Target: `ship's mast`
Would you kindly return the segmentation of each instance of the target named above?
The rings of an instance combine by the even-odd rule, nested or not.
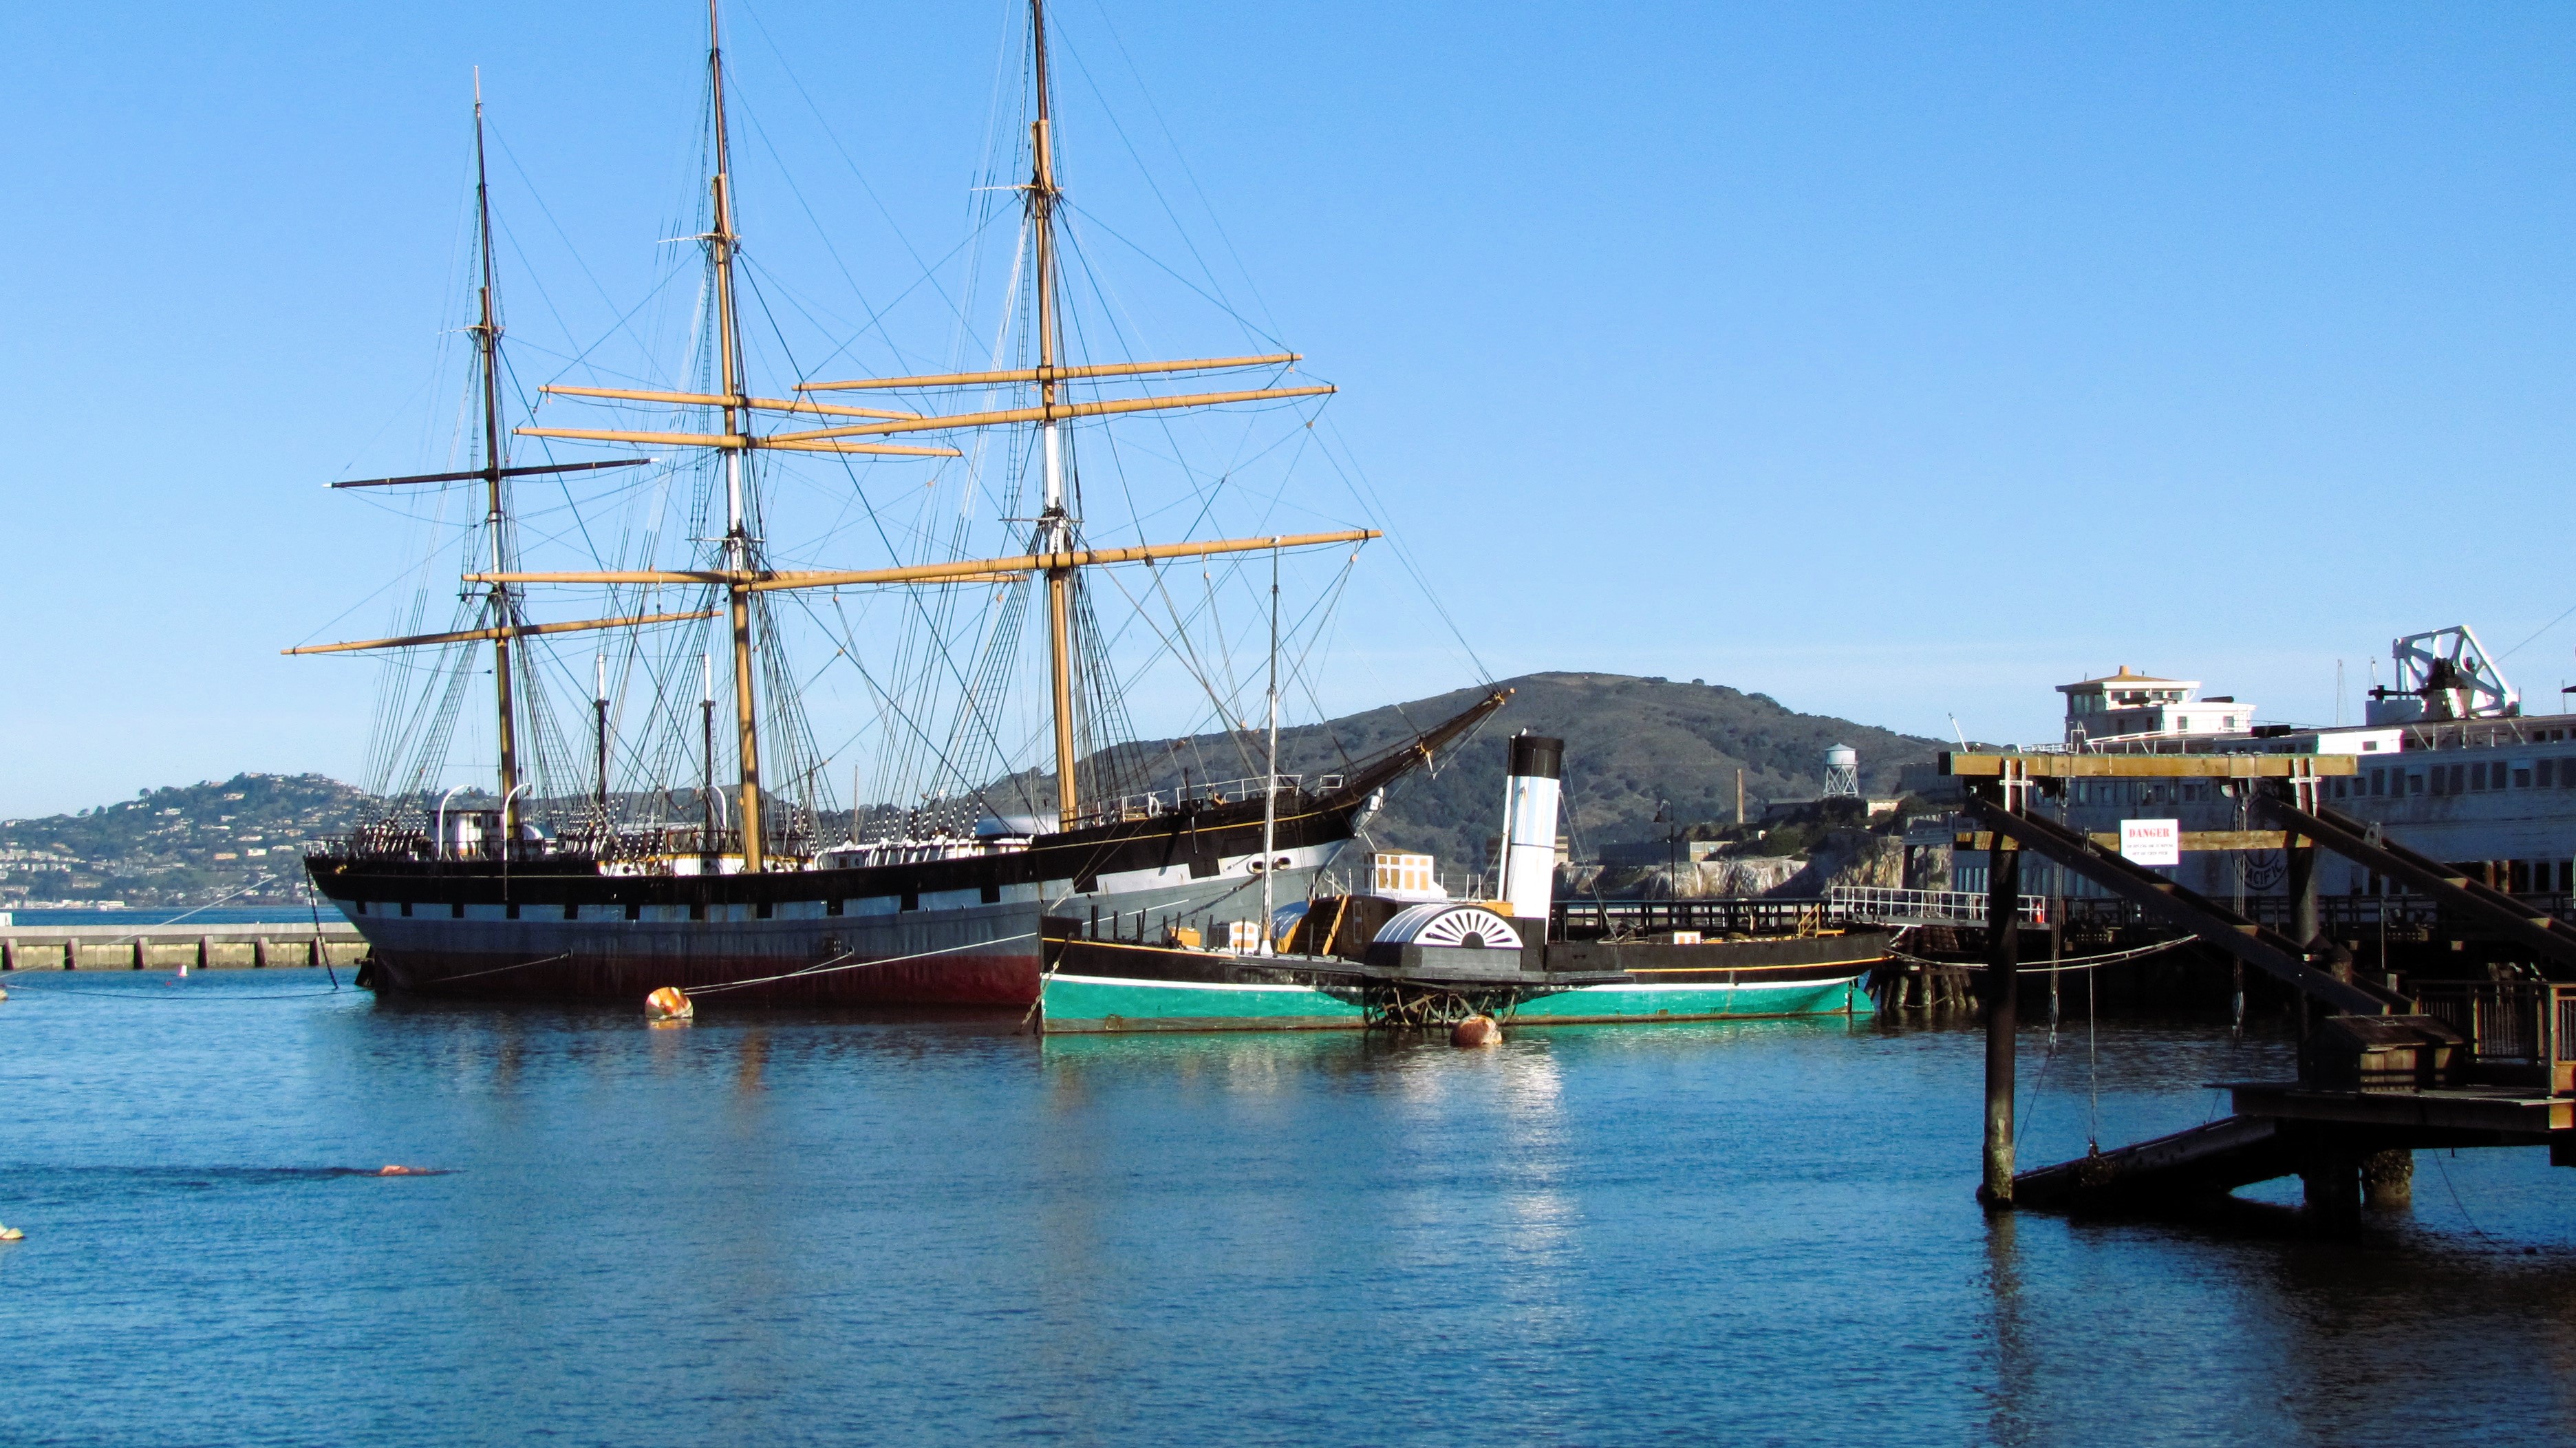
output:
[[[492,570],[496,574],[506,571],[505,510],[498,377],[500,328],[494,302],[492,236],[485,155],[483,111],[478,68],[474,82],[477,177],[477,219],[480,274],[478,323],[472,328],[481,372],[484,431],[484,478],[487,489],[487,522]],[[512,665],[513,610],[508,583],[497,580],[487,584],[494,660],[502,850],[505,857],[515,843],[518,776],[515,741]]]
[[[1042,0],[1030,0],[1036,109],[1032,129],[1033,173],[1026,194],[1033,244],[1044,499],[1033,552],[1042,556],[1071,556],[1075,527],[1066,502],[1057,406],[1059,338],[1052,210],[1059,195],[1053,175],[1049,70]],[[1075,569],[1068,562],[1046,568],[1051,699],[1061,829],[1073,829],[1080,809],[1076,777],[1071,636]]]
[[[723,584],[733,628],[744,869],[764,867],[752,665],[752,595],[780,589],[951,582],[1011,582],[1042,573],[1047,591],[1051,706],[1060,826],[1071,828],[1081,816],[1076,730],[1078,570],[1114,564],[1361,541],[1378,535],[1366,528],[1275,539],[1237,539],[1105,549],[1086,548],[1069,495],[1063,426],[1069,420],[1320,397],[1336,390],[1328,384],[1066,400],[1061,384],[1074,379],[1125,380],[1295,364],[1297,353],[1079,365],[1065,363],[1062,285],[1053,213],[1061,196],[1054,170],[1051,81],[1043,0],[1029,3],[1034,91],[1031,177],[1024,190],[1032,245],[1037,366],[976,372],[799,383],[789,398],[747,396],[733,285],[736,250],[716,2],[709,0],[709,71],[714,137],[711,231],[707,233],[722,391],[712,393],[547,384],[542,393],[602,401],[692,405],[722,409],[722,431],[690,433],[587,427],[519,427],[518,435],[579,441],[714,448],[724,457],[728,513],[723,563],[717,568],[514,573],[495,567],[491,580],[514,583]],[[1034,424],[1038,428],[1044,499],[1028,554],[1019,558],[945,562],[887,569],[772,572],[762,566],[746,513],[746,454],[753,449],[805,454],[943,458],[963,457],[961,449],[910,436]],[[1035,386],[1038,405],[963,413],[851,406],[815,395],[879,389],[932,392],[1007,384]],[[764,413],[815,417],[828,427],[753,428]]]
[[[747,585],[753,549],[745,516],[743,470],[745,423],[742,358],[733,291],[736,245],[730,197],[730,173],[717,1],[709,0],[709,56],[714,164],[711,186],[712,228],[706,239],[713,275],[725,444],[720,447],[725,473],[728,528],[724,541],[733,654],[739,764],[739,821],[745,872],[763,869],[765,849],[761,808],[751,630],[751,593]]]
[[[1272,555],[1267,699],[1268,709],[1268,734],[1262,843],[1261,884],[1262,923],[1260,928],[1258,954],[1273,955],[1272,928],[1276,908],[1273,874],[1277,862],[1276,835],[1279,777],[1278,764],[1279,695],[1277,674],[1279,641],[1279,577],[1280,549],[1274,545]]]

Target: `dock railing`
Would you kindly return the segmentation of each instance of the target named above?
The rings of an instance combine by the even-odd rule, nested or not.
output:
[[[2576,986],[2532,980],[2418,981],[2409,987],[2427,1013],[2467,1038],[2474,1052],[2473,1078],[2484,1085],[2539,1087],[2555,1095],[2576,1094]]]

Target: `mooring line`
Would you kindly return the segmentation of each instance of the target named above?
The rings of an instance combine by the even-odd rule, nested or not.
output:
[[[2063,972],[2091,970],[2103,965],[2117,963],[2178,948],[2188,943],[2188,938],[2171,941],[2093,957],[2082,957],[2045,966],[2022,965],[2015,968],[2018,974],[2054,974]],[[1895,949],[1891,946],[1882,947],[1887,957],[1920,965],[1961,969],[1978,969],[1982,964],[1976,961],[1938,960],[1912,955]]]
[[[167,920],[146,925],[124,935],[108,938],[107,944],[126,942],[148,933],[156,933],[189,917],[217,907],[230,900],[282,877],[275,874],[264,875],[237,889],[206,903],[183,912]]]
[[[441,986],[457,981],[465,980],[571,959],[572,952],[564,952],[556,955],[456,976],[444,977],[430,984]]]
[[[818,974],[883,966],[1035,938],[1040,932],[1033,931],[905,955],[843,964],[858,952],[847,952],[812,966],[770,977],[720,983],[691,989],[688,993],[693,997]]]

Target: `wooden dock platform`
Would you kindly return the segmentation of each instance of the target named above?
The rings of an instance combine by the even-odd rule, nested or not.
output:
[[[2013,1200],[2021,1207],[2080,1213],[2152,1212],[2219,1197],[2251,1184],[2295,1175],[2304,1179],[2306,1204],[2330,1221],[2347,1221],[2365,1194],[2383,1196],[2410,1177],[2413,1150],[2546,1145],[2555,1164],[2576,1165],[2576,1099],[2531,1091],[2472,1087],[2397,1092],[2323,1090],[2293,1082],[2231,1084],[2235,1115],[2175,1133],[2020,1174],[2014,1180]]]

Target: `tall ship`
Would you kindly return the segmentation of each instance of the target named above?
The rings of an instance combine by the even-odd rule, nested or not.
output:
[[[1002,320],[958,369],[755,381],[745,332],[778,324],[741,247],[719,15],[708,7],[705,164],[687,378],[636,376],[631,387],[545,382],[537,401],[609,412],[540,426],[504,351],[482,97],[476,94],[468,467],[334,484],[416,502],[423,517],[470,497],[474,517],[433,537],[467,557],[450,627],[287,651],[384,654],[389,664],[369,772],[375,815],[306,858],[311,881],[368,939],[368,983],[387,992],[488,997],[637,999],[666,985],[743,1004],[1034,1005],[1049,932],[1215,936],[1309,896],[1400,779],[1454,748],[1505,703],[1503,690],[1330,773],[1281,774],[1276,753],[1283,671],[1308,670],[1338,583],[1282,626],[1282,566],[1319,557],[1346,573],[1377,527],[1212,533],[1232,473],[1183,469],[1177,498],[1132,503],[1114,538],[1086,529],[1077,440],[1105,455],[1120,496],[1136,488],[1131,458],[1172,452],[1174,418],[1248,411],[1295,439],[1333,387],[1294,376],[1300,355],[1280,349],[1164,361],[1077,356],[1045,9],[1033,0],[1025,33],[1021,171],[992,188],[1014,211]],[[1124,639],[1204,692],[1236,769],[1135,743],[1116,646]],[[831,791],[864,748],[821,745],[805,697],[827,666],[857,672],[869,701],[876,778]],[[785,544],[783,492],[841,512]],[[448,786],[454,754],[484,750],[490,786]],[[889,527],[887,493],[945,502]],[[1125,417],[1157,431],[1123,453],[1106,425]],[[543,526],[529,526],[513,489],[546,488]],[[587,567],[531,566],[530,553],[571,551],[581,539]],[[567,677],[592,686],[588,709],[560,707]],[[1103,602],[1128,604],[1143,626],[1108,626]],[[676,563],[662,541],[678,521],[691,539]],[[877,556],[837,560],[830,556],[864,536]],[[562,618],[569,597],[601,616]]]

